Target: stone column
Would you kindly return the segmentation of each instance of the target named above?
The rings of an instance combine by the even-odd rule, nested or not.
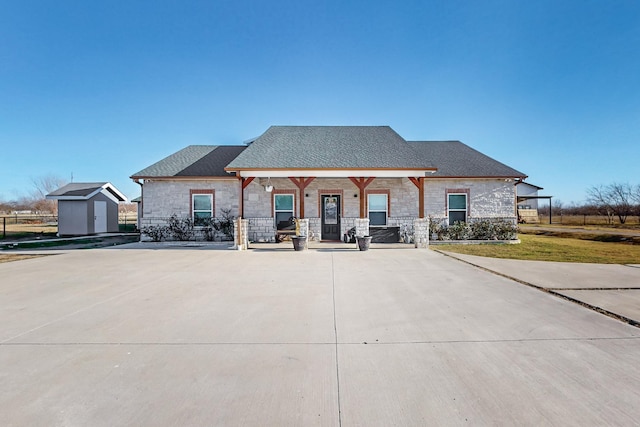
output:
[[[416,248],[420,248],[424,249],[428,248],[429,244],[429,218],[415,218],[414,221],[414,243]]]
[[[249,221],[241,218],[237,218],[234,222],[234,249],[240,250],[244,250],[248,249],[248,228]]]
[[[305,218],[301,219],[298,219],[299,233],[300,236],[305,236],[309,237],[309,219]]]
[[[367,218],[358,218],[355,220],[356,232],[356,236],[362,237],[363,236],[369,236],[369,219]]]

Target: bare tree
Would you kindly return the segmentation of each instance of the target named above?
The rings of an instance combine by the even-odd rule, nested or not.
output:
[[[53,200],[47,200],[46,195],[61,187],[67,183],[66,180],[54,174],[51,173],[31,179],[34,189],[31,194],[31,201],[32,209],[42,212],[50,212],[55,215],[57,215],[57,201]]]
[[[634,195],[633,187],[628,183],[614,183],[604,186],[594,186],[587,190],[588,201],[597,206],[600,212],[608,216],[610,224],[613,222],[613,217],[617,216],[621,224],[625,223],[628,216],[632,214],[634,207],[632,203]]]

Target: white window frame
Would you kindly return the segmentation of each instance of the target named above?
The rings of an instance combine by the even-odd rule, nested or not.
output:
[[[374,227],[379,226],[377,227],[382,227],[387,226],[388,222],[388,211],[389,195],[386,193],[368,193],[367,196],[367,217],[371,220],[371,212],[377,213],[384,212],[384,224],[373,224],[372,225],[370,221],[370,226]],[[385,200],[384,206],[384,210],[372,210],[370,200],[371,196],[384,196]]]
[[[295,217],[295,193],[281,193],[279,194],[273,194],[273,216],[276,229],[277,229],[278,223],[277,214],[280,212],[285,212],[290,213],[289,217]],[[290,197],[292,202],[291,205],[292,206],[291,210],[278,210],[276,200],[277,197],[285,197],[283,196]]]
[[[447,220],[451,226],[453,225],[450,220],[451,215],[449,214],[452,212],[464,212],[464,222],[468,222],[468,199],[469,195],[466,193],[453,192],[451,193],[447,193]],[[464,209],[452,209],[451,206],[450,196],[464,196],[465,198]]]
[[[214,205],[213,194],[207,193],[195,193],[191,195],[192,197],[191,203],[192,211],[192,219],[195,227],[203,226],[200,224],[196,225],[196,213],[200,213],[205,212],[209,213],[209,218],[214,218]],[[210,202],[211,209],[207,210],[200,209],[196,210],[195,201],[196,197],[208,197]]]

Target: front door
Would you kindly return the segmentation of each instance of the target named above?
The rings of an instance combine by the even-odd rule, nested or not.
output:
[[[340,240],[340,214],[341,210],[340,205],[340,195],[322,195],[322,216],[321,220],[322,222],[322,240]]]

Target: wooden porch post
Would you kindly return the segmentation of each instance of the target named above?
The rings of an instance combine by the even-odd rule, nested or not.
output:
[[[239,177],[240,184],[240,190],[239,211],[239,216],[244,219],[244,190],[254,179],[254,177],[250,177],[246,178]]]
[[[304,202],[305,196],[304,192],[306,188],[316,177],[312,177],[304,178],[305,177],[299,178],[289,177],[290,180],[296,185],[299,190],[300,208],[300,219],[304,218]]]
[[[419,194],[419,208],[418,206],[419,211],[418,214],[419,218],[424,218],[425,207],[424,204],[425,200],[424,199],[424,177],[414,178],[416,177],[409,177],[409,180],[418,188]]]
[[[358,178],[352,177],[348,178],[359,188],[360,192],[360,218],[366,218],[366,210],[365,191],[366,187],[376,178],[372,177],[367,178],[363,177]]]

